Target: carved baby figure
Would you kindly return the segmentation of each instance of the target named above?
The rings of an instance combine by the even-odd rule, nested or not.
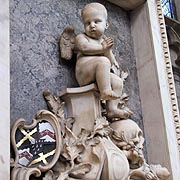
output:
[[[131,114],[129,111],[119,109],[118,106],[120,96],[121,98],[123,87],[123,78],[121,78],[117,75],[111,72],[111,67],[116,65],[116,68],[119,68],[118,64],[112,52],[112,48],[114,43],[112,38],[104,36],[104,31],[108,28],[107,17],[107,10],[102,4],[98,3],[91,3],[86,5],[82,11],[82,15],[84,26],[85,32],[76,36],[75,39],[75,45],[77,52],[76,74],[76,78],[80,86],[87,85],[91,83],[96,82],[102,99],[107,101],[107,113],[109,118],[118,117],[122,118],[127,117]]]

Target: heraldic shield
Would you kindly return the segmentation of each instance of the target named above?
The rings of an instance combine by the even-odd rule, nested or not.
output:
[[[12,159],[11,166],[14,167],[11,174],[15,174],[21,171],[27,172],[22,174],[27,174],[28,171],[33,171],[29,174],[35,174],[36,176],[40,176],[41,172],[45,172],[52,168],[57,161],[59,157],[62,148],[61,129],[59,121],[55,115],[50,112],[46,110],[42,110],[37,112],[35,119],[34,118],[31,125],[25,125],[25,119],[19,119],[15,124],[12,129],[11,138],[13,149],[15,153],[15,159]]]

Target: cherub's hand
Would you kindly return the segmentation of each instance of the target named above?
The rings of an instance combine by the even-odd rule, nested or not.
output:
[[[102,43],[101,43],[103,47],[104,50],[108,50],[111,49],[114,44],[114,42],[112,38],[108,37],[106,37]]]

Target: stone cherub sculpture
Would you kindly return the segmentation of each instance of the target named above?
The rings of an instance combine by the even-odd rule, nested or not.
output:
[[[127,108],[123,109],[118,107],[119,102],[122,95],[123,85],[123,80],[127,77],[127,73],[123,73],[121,78],[116,74],[111,72],[112,67],[117,70],[119,66],[112,51],[112,48],[114,44],[113,39],[104,35],[105,30],[108,28],[107,17],[107,10],[102,4],[98,3],[91,3],[86,5],[82,11],[82,16],[85,32],[75,36],[73,29],[68,27],[64,32],[61,37],[60,45],[61,49],[61,57],[67,59],[71,59],[72,51],[74,48],[77,53],[76,74],[76,78],[80,86],[84,86],[92,83],[96,83],[100,92],[101,99],[107,100],[106,106],[107,114],[108,118],[126,118],[130,116],[132,112]]]
[[[12,130],[12,144],[15,151],[15,159],[13,159],[11,164],[12,168],[11,179],[21,180],[22,179],[28,180],[31,175],[40,176],[45,180],[79,180],[77,179],[89,180],[167,180],[169,176],[168,170],[160,165],[148,165],[143,155],[143,146],[144,140],[142,131],[136,123],[130,119],[127,119],[131,112],[124,108],[126,96],[122,96],[123,84],[126,74],[121,77],[111,72],[113,66],[118,69],[119,67],[112,52],[113,41],[110,37],[105,37],[104,32],[108,26],[107,21],[107,12],[104,6],[98,3],[89,3],[82,11],[82,15],[85,29],[85,33],[75,35],[73,28],[67,27],[62,35],[60,44],[62,57],[68,60],[72,58],[73,51],[77,50],[76,77],[80,86],[84,86],[96,82],[100,92],[101,98],[107,101],[107,106],[108,120],[111,118],[120,118],[110,122],[102,115],[99,100],[99,94],[96,89],[89,89],[81,87],[76,89],[82,89],[77,94],[75,90],[66,91],[60,95],[61,100],[63,96],[65,101],[61,102],[59,98],[54,96],[48,91],[43,92],[50,111],[42,110],[37,112],[36,117],[31,125],[26,126],[23,119],[18,120]],[[66,112],[69,118],[65,118],[64,105],[66,105]],[[81,107],[88,102],[88,108]],[[80,128],[79,133],[75,127],[75,124]],[[41,176],[41,172],[44,172],[44,177]],[[93,126],[88,128],[85,127],[91,125]],[[86,123],[82,125],[82,121]],[[121,118],[126,118],[124,121]],[[92,123],[87,122],[92,120]]]

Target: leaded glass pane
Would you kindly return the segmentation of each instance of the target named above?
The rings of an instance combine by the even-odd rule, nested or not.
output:
[[[174,4],[174,1],[172,0],[161,0],[162,6],[163,11],[164,15],[174,19],[176,19],[176,12]]]

